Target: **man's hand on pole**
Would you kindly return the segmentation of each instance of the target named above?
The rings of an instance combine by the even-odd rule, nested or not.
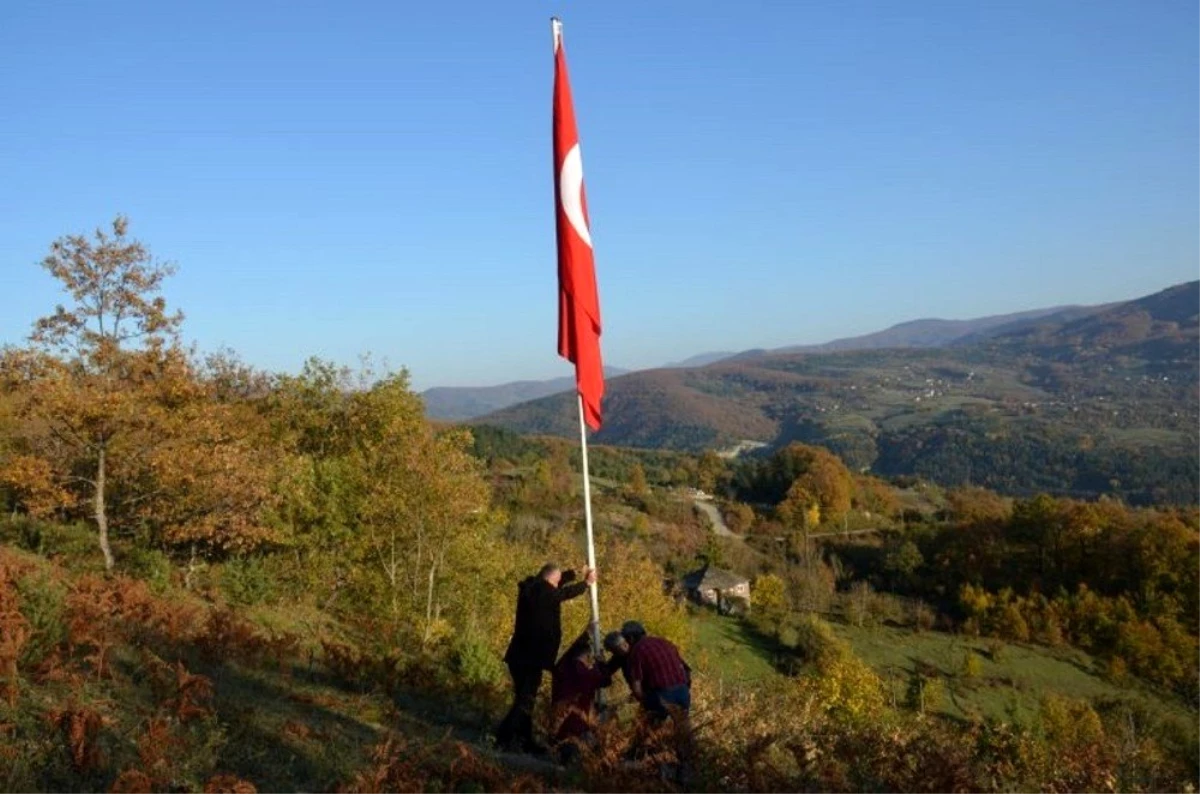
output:
[[[596,570],[584,567],[584,581],[589,585],[595,584],[597,580]]]

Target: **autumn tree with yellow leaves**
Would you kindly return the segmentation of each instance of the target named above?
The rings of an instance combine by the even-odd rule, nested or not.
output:
[[[16,414],[21,421],[19,452],[6,460],[3,477],[15,490],[27,492],[39,513],[88,503],[107,570],[115,563],[109,541],[110,499],[123,487],[130,473],[154,446],[155,429],[146,405],[156,398],[172,397],[163,376],[169,372],[182,315],[169,313],[159,291],[174,267],[154,260],[141,243],[128,237],[128,221],[118,216],[107,231],[98,228],[92,238],[73,234],[55,241],[41,266],[60,282],[70,299],[70,306],[58,305],[53,313],[37,321],[26,348],[6,351],[0,368],[8,391],[15,395]]]
[[[360,396],[354,416],[355,437],[348,463],[362,495],[353,549],[362,563],[360,573],[388,606],[393,624],[418,629],[422,645],[432,641],[446,605],[447,588],[457,573],[473,556],[485,552],[479,542],[488,525],[490,493],[482,474],[482,463],[469,453],[473,442],[468,431],[455,430],[438,433],[424,420],[421,400],[408,389],[406,373],[388,377]]]
[[[129,236],[127,219],[117,216],[109,230],[99,229],[90,237],[72,234],[55,241],[41,266],[61,284],[70,301],[36,322],[27,347],[6,349],[0,361],[0,374],[16,425],[9,452],[0,463],[0,478],[34,516],[85,515],[94,522],[106,570],[116,565],[109,536],[115,522],[127,531],[136,523],[151,526],[161,542],[200,542],[216,546],[247,546],[263,539],[259,510],[269,499],[264,460],[255,468],[253,444],[223,406],[213,402],[177,336],[183,314],[169,312],[160,289],[175,267],[154,259],[143,244]]]

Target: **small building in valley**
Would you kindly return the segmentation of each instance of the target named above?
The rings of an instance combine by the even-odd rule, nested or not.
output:
[[[742,614],[749,611],[750,603],[750,582],[746,577],[721,568],[706,566],[683,577],[683,584],[690,598],[698,603],[716,607],[721,614]]]

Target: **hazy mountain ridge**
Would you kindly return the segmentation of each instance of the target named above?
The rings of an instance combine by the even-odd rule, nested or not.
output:
[[[701,368],[646,370],[610,380],[605,403],[605,426],[595,437],[599,443],[697,450],[749,439],[775,445],[797,440],[828,445],[854,466],[889,474],[918,473],[946,483],[973,482],[1012,492],[1040,489],[1085,494],[1113,491],[1135,499],[1196,500],[1200,403],[1197,393],[1197,315],[1200,308],[1200,282],[1192,282],[1132,301],[1100,307],[1065,307],[967,331],[978,337],[950,346],[771,353],[728,359]],[[504,409],[480,420],[523,431],[571,435],[577,427],[570,396],[554,396]]]
[[[574,375],[540,381],[528,380],[483,387],[433,387],[420,394],[426,406],[426,413],[431,419],[448,420],[464,420],[478,417],[517,404],[554,394],[571,391],[575,384]],[[613,367],[605,367],[606,378],[615,378],[630,371],[625,369]]]
[[[800,352],[828,352],[844,350],[915,347],[919,348],[947,346],[968,336],[982,336],[998,328],[1018,325],[1053,317],[1063,312],[1073,310],[1085,312],[1095,311],[1097,307],[1062,306],[965,320],[950,320],[934,318],[920,319],[897,324],[881,331],[865,335],[834,340],[823,344],[803,346],[791,346],[770,351],[771,355]]]
[[[749,359],[765,355],[776,355],[789,353],[881,348],[886,347],[939,347],[1001,327],[1016,327],[1022,323],[1072,311],[1084,314],[1104,307],[1056,307],[966,320],[920,319],[902,323],[883,330],[860,336],[837,339],[822,344],[789,346],[770,350],[758,349],[739,351],[710,351],[663,365],[664,369],[701,367],[724,361]],[[571,390],[574,382],[573,376],[540,381],[527,380],[482,387],[435,387],[422,392],[428,417],[441,420],[464,420],[479,417],[520,403]],[[632,370],[606,367],[607,377],[613,378]]]

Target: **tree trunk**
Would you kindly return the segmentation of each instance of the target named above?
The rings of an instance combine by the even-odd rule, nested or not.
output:
[[[809,524],[807,514],[804,516],[802,533],[803,537],[803,561],[805,572],[811,572],[810,557],[810,551]]]
[[[105,455],[106,451],[102,446],[98,453],[98,460],[94,499],[95,518],[98,529],[99,543],[104,556],[106,571],[112,572],[114,565],[114,560],[109,543],[105,496],[106,459]]]
[[[184,585],[185,590],[192,591],[193,578],[198,568],[196,557],[196,546],[192,543],[190,553],[190,558],[185,572]]]
[[[435,559],[431,564],[429,571],[426,604],[426,611],[425,628],[422,645],[428,644],[430,638],[434,616],[433,615],[433,607],[436,576],[438,564]]]

